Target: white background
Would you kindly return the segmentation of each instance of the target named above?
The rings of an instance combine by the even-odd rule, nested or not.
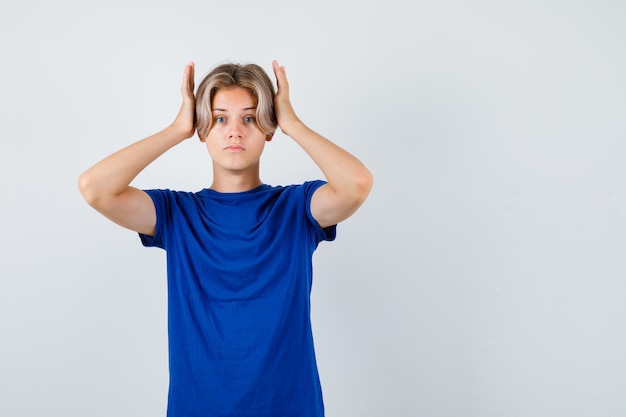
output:
[[[165,262],[162,250],[142,248],[136,235],[107,221],[83,202],[75,185],[79,174],[99,159],[168,125],[178,111],[183,67],[189,59],[197,63],[197,81],[215,65],[227,61],[256,62],[270,72],[274,57],[287,67],[295,109],[306,123],[358,156],[376,175],[370,199],[356,215],[339,226],[337,242],[321,244],[316,256],[312,317],[328,417],[421,416],[626,416],[626,373],[624,323],[626,316],[626,3],[619,1],[438,1],[388,0],[383,2],[123,1],[5,1],[0,8],[0,129],[0,238],[0,415],[8,417],[55,416],[164,416],[167,386]],[[170,151],[138,177],[135,186],[197,190],[210,184],[210,158],[196,137]],[[265,150],[261,176],[266,183],[287,184],[320,177],[319,171],[296,145],[279,133]]]

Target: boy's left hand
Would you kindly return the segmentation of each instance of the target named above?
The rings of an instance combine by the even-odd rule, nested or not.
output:
[[[272,64],[278,88],[277,93],[274,99],[274,104],[277,121],[282,132],[289,136],[289,130],[294,124],[301,123],[294,110],[289,97],[289,87],[284,66],[279,66],[278,62],[275,59]]]

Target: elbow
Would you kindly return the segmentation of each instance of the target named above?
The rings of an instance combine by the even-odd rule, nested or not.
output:
[[[78,187],[81,194],[84,200],[92,207],[96,205],[98,200],[97,195],[94,191],[93,181],[90,176],[88,171],[81,174],[78,179]]]
[[[357,175],[354,180],[355,188],[354,198],[358,203],[360,205],[365,201],[369,194],[373,185],[373,176],[371,172],[367,169],[363,168],[362,172]]]

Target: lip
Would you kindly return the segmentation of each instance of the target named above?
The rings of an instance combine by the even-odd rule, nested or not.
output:
[[[244,147],[240,145],[230,145],[226,147],[225,150],[231,152],[240,152],[244,150]]]

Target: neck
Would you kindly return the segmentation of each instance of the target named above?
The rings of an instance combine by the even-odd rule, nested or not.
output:
[[[262,183],[258,172],[245,174],[243,173],[218,173],[214,172],[213,178],[213,182],[210,188],[215,191],[223,193],[232,193],[249,191],[263,184]]]

